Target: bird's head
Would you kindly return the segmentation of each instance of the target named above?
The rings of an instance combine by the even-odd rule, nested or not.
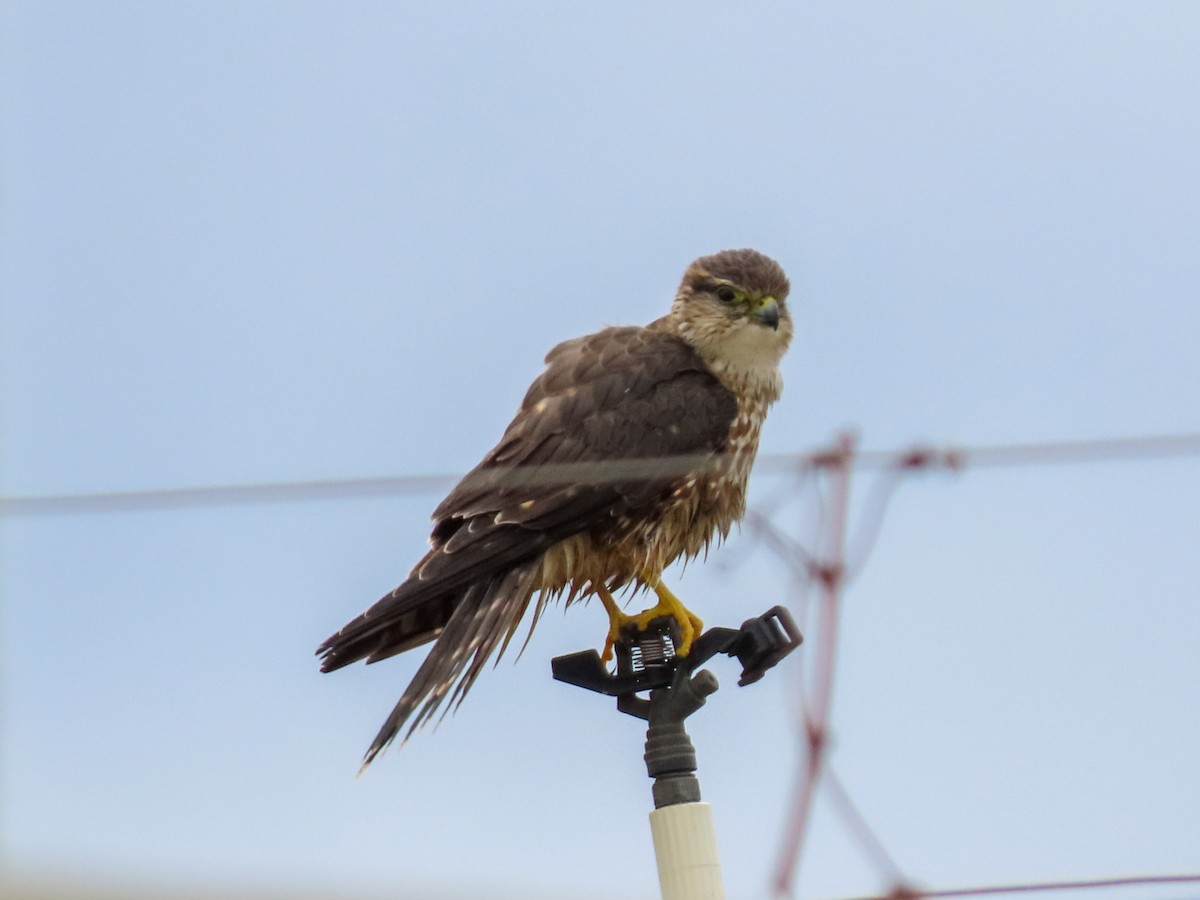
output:
[[[793,331],[792,318],[786,302],[789,289],[788,279],[777,262],[751,248],[724,251],[697,259],[686,269],[669,318],[676,331],[712,362],[720,362],[732,368],[750,371],[775,368],[790,343]]]

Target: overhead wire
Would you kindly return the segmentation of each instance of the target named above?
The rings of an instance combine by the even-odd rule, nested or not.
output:
[[[458,480],[451,474],[322,479],[87,492],[32,494],[0,496],[0,517],[56,516],[328,500],[359,499],[421,495],[445,491]],[[1175,434],[969,446],[916,445],[905,449],[855,451],[850,462],[856,468],[940,469],[958,471],[971,467],[1003,467],[1149,460],[1176,457],[1200,456],[1200,433]],[[559,483],[604,483],[608,480],[689,473],[708,459],[686,456],[663,459],[590,462],[544,466],[533,469],[490,469],[486,476],[509,485]],[[760,455],[754,470],[761,475],[794,473],[842,464],[827,450]]]

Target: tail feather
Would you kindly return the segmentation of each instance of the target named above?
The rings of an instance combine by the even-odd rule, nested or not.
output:
[[[483,604],[491,609],[477,627],[468,647],[471,658],[470,664],[458,679],[450,699],[451,707],[456,710],[498,646],[504,647],[528,607],[533,590],[529,577],[523,581],[519,577],[511,579],[511,583],[499,585],[495,600]]]
[[[451,541],[457,534],[474,534],[471,540],[459,545],[456,552],[446,552],[450,544],[444,541],[429,551],[403,583],[322,643],[316,653],[322,657],[321,670],[328,673],[365,657],[372,663],[434,639],[450,620],[461,600],[478,586],[490,584],[514,567],[519,571],[555,540],[552,535],[530,533],[520,528],[472,530],[477,518],[449,533]]]
[[[404,740],[429,721],[452,690],[451,705],[461,703],[488,659],[504,637],[512,632],[528,606],[534,590],[533,565],[526,564],[472,585],[460,596],[433,646],[364,755],[363,770],[392,742],[411,718]]]
[[[320,668],[322,672],[331,672],[362,659],[373,663],[421,645],[436,638],[453,615],[459,598],[456,592],[426,601],[374,628],[361,628],[361,624],[367,624],[368,615],[362,616],[326,640],[316,652],[322,656]]]

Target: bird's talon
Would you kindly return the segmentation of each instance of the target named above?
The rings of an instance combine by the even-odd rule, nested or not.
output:
[[[601,662],[606,665],[613,660],[615,644],[620,636],[620,628],[610,628],[610,632],[607,636],[601,656]]]
[[[601,656],[601,663],[608,664],[614,657],[615,643],[620,640],[622,631],[626,626],[635,621],[634,617],[625,614],[619,607],[609,591],[604,586],[596,586],[596,592],[602,602],[609,617],[609,629]]]
[[[676,651],[679,656],[687,656],[690,652],[695,639],[703,633],[704,622],[689,611],[686,619],[679,621],[682,634],[680,645]]]

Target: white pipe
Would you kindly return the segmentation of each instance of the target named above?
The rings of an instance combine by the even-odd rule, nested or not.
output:
[[[725,900],[715,832],[710,805],[704,802],[686,802],[660,808],[650,812],[650,822],[658,870],[662,900]]]

